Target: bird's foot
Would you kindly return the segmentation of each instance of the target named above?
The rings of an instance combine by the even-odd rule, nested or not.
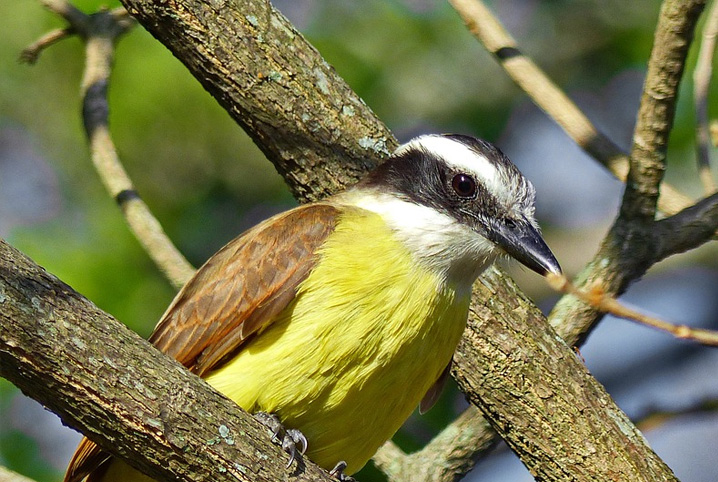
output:
[[[258,412],[252,415],[257,420],[272,431],[272,442],[279,443],[284,451],[290,456],[287,467],[291,466],[292,462],[296,459],[298,453],[304,455],[308,445],[306,437],[299,430],[293,429],[286,429],[279,420],[276,415],[265,412]]]
[[[330,476],[337,478],[341,482],[356,482],[354,478],[344,473],[344,471],[347,467],[347,463],[345,461],[341,461],[336,464],[334,468],[329,472]]]

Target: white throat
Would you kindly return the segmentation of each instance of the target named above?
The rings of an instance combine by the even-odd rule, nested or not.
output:
[[[448,282],[454,283],[468,290],[477,277],[493,262],[500,251],[493,243],[448,215],[433,208],[406,200],[394,195],[362,189],[353,189],[343,193],[336,198],[339,203],[355,206],[379,214],[396,233],[414,256],[416,260],[443,277]]]

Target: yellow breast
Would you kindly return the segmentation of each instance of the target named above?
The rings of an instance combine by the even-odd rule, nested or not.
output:
[[[341,459],[347,462],[347,475],[359,470],[383,442],[390,438],[408,417],[448,363],[465,326],[470,287],[451,285],[428,268],[416,263],[411,254],[377,214],[353,208],[347,211],[318,253],[320,261],[300,287],[297,297],[266,329],[252,338],[232,360],[206,378],[208,382],[249,411],[266,411],[276,414],[287,427],[300,429],[309,441],[308,457],[329,470]]]

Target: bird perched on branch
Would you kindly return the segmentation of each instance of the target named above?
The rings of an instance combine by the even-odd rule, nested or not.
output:
[[[501,254],[506,254],[540,274],[560,273],[559,265],[542,238],[534,218],[534,188],[504,154],[487,142],[460,135],[427,135],[409,141],[360,183],[338,195],[276,215],[231,241],[202,266],[169,306],[149,340],[160,350],[173,357],[250,413],[263,413],[264,422],[276,420],[290,429],[282,432],[292,461],[298,446],[312,460],[341,478],[360,470],[383,442],[392,437],[418,404],[426,411],[437,397],[455,349],[465,327],[473,281]],[[128,482],[149,479],[84,439],[70,464],[64,481],[77,482],[89,475],[89,482]]]

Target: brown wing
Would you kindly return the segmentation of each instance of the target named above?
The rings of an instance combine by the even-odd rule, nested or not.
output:
[[[69,464],[64,478],[64,482],[78,482],[91,475],[96,475],[99,471],[104,472],[104,468],[102,468],[111,457],[108,453],[104,452],[101,448],[87,438],[83,438],[77,448]]]
[[[452,360],[450,361],[442,372],[439,377],[429,389],[420,402],[419,410],[420,414],[423,414],[430,410],[438,400],[445,386],[450,374]]]
[[[160,320],[149,339],[159,350],[175,358],[195,373],[201,376],[216,367],[226,357],[236,352],[244,340],[268,323],[289,304],[295,295],[298,284],[306,278],[316,262],[315,252],[334,228],[339,210],[327,204],[317,203],[299,207],[271,218],[231,241],[208,260],[178,294]],[[71,461],[64,482],[78,482],[103,465],[110,457],[89,440],[83,439]]]
[[[293,298],[298,284],[306,277],[316,261],[314,253],[335,227],[338,208],[319,203],[296,208],[267,220],[229,243],[207,261],[181,291],[165,313],[150,337],[150,341],[160,350],[175,358],[200,376],[213,368],[226,356],[234,352],[247,337],[262,327],[284,308]]]

